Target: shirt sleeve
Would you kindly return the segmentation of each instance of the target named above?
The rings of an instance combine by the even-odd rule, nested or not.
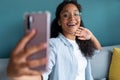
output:
[[[56,51],[54,44],[52,43],[50,43],[49,50],[48,58],[48,62],[47,71],[42,74],[43,80],[48,80],[49,78],[50,73],[51,73],[53,68],[55,64],[56,59],[55,61],[56,58],[55,55],[56,57],[55,53],[56,53],[55,49]]]

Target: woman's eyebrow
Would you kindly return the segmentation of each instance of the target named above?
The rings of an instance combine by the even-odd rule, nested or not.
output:
[[[74,10],[75,12],[79,12],[79,10]]]
[[[64,13],[69,11],[68,10],[64,10],[60,13]]]
[[[63,10],[61,13],[70,12],[67,10]],[[74,10],[74,12],[79,12],[79,10]]]

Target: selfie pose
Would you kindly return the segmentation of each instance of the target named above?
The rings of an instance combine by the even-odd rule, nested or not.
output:
[[[32,78],[35,80],[79,80],[94,80],[92,75],[91,72],[90,58],[93,56],[94,51],[98,51],[101,50],[101,46],[99,42],[90,30],[84,27],[81,17],[81,6],[75,1],[63,1],[63,2],[59,4],[56,10],[56,13],[55,18],[52,23],[51,26],[51,36],[49,50],[48,60],[45,58],[39,60],[27,61],[27,57],[32,54],[36,54],[34,53],[45,48],[45,44],[42,48],[42,45],[39,45],[31,47],[26,49],[25,46],[30,39],[32,39],[32,36],[35,36],[35,32],[34,30],[31,32],[24,38],[22,40],[13,52],[8,66],[8,74],[10,78],[15,80],[15,78],[18,79],[24,80],[27,78]],[[31,70],[30,67],[35,67],[39,65],[42,65],[47,64],[47,60],[48,62],[47,71],[43,72],[37,71],[35,70]]]

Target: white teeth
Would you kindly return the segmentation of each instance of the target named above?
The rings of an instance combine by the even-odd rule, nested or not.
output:
[[[75,26],[77,24],[73,23],[69,23],[68,26]]]

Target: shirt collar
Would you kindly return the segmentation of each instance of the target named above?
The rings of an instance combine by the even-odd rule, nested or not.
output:
[[[71,43],[66,39],[68,38],[64,38],[66,37],[61,33],[60,32],[58,36],[63,43],[68,46],[71,46]]]

